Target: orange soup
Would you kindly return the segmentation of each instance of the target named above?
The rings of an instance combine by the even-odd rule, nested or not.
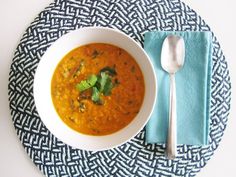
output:
[[[143,75],[140,68],[133,57],[126,51],[116,46],[102,43],[93,43],[79,47],[69,52],[59,63],[54,72],[51,83],[51,94],[54,106],[57,112],[64,123],[73,129],[83,134],[96,135],[105,135],[113,133],[123,128],[131,122],[138,113],[143,101],[145,88]]]

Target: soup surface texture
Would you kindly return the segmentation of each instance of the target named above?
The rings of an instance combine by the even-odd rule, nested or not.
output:
[[[81,133],[91,135],[105,135],[113,133],[123,128],[131,122],[138,113],[143,101],[145,89],[144,81],[142,73],[138,65],[132,56],[127,52],[125,50],[113,45],[102,43],[91,43],[74,49],[67,54],[63,58],[57,66],[54,72],[51,83],[51,94],[53,103],[56,110],[63,122],[73,129]]]

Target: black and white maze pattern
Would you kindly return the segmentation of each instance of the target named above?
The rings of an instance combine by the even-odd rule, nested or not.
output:
[[[116,176],[120,177],[129,176],[156,176],[167,177],[174,176],[185,177],[195,176],[211,157],[214,151],[218,146],[223,134],[226,125],[230,107],[231,86],[227,64],[216,38],[213,39],[213,67],[211,83],[212,91],[211,96],[210,135],[209,133],[210,145],[205,147],[181,145],[178,146],[178,158],[172,161],[167,159],[163,156],[166,145],[159,145],[147,144],[144,139],[145,130],[141,131],[138,135],[129,142],[115,149],[99,152],[82,151],[71,147],[63,143],[52,135],[43,124],[39,117],[34,103],[33,92],[33,86],[34,74],[41,57],[49,46],[57,39],[64,34],[75,29],[87,26],[106,26],[119,29],[133,38],[142,45],[143,41],[143,35],[146,31],[155,30],[180,30],[203,31],[210,30],[209,26],[190,8],[178,0],[112,0],[108,1],[104,0],[57,0],[42,11],[38,16],[31,24],[24,34],[16,50],[11,67],[9,81],[9,99],[13,123],[17,133],[26,151],[32,160],[36,165],[46,176],[69,177],[85,176],[86,177],[92,176],[97,177]]]

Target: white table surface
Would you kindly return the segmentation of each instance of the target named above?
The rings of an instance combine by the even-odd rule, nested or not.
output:
[[[8,96],[7,92],[9,68],[12,60],[14,51],[25,30],[34,19],[41,10],[54,0],[4,0],[6,1],[1,0],[0,9],[0,141],[0,177],[43,177],[43,175],[37,168],[25,152],[17,136],[12,123],[9,109]],[[231,111],[227,127],[224,135],[219,147],[212,158],[197,176],[206,177],[231,177],[236,176],[235,171],[235,165],[236,155],[235,151],[236,143],[236,120],[235,97],[234,86],[236,82],[236,37],[231,35],[236,33],[236,12],[235,7],[236,3],[232,0],[217,1],[213,0],[182,0],[197,12],[204,19],[214,32],[220,43],[229,65],[232,87],[232,92]]]

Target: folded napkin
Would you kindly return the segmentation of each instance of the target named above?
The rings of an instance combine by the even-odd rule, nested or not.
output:
[[[186,32],[154,31],[145,33],[144,48],[152,61],[156,72],[158,89],[157,100],[152,116],[146,126],[146,141],[149,143],[165,143],[167,138],[169,110],[169,75],[162,69],[160,61],[162,45],[164,40],[167,35],[172,34],[178,35],[184,37],[185,47],[185,62],[183,68],[176,73],[176,95],[177,117],[177,144],[198,145],[204,145],[208,144],[209,121],[210,92],[212,49],[212,37],[210,32]]]

